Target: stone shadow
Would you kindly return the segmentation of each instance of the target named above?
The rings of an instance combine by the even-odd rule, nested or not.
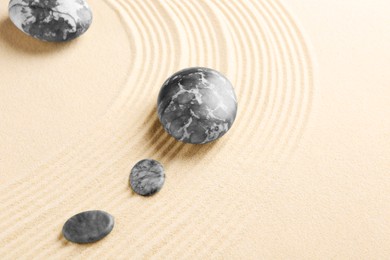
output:
[[[191,160],[199,162],[202,158],[206,156],[209,151],[213,149],[218,145],[218,141],[213,142],[205,144],[190,144],[178,141],[167,133],[164,129],[159,120],[157,113],[157,109],[155,106],[148,115],[147,118],[153,122],[149,125],[146,143],[148,147],[153,149],[153,155],[160,159],[162,161],[169,162],[173,160]]]
[[[0,21],[0,42],[4,42],[5,44],[18,51],[28,54],[34,55],[43,54],[47,54],[59,51],[70,47],[78,39],[67,42],[61,42],[57,43],[53,42],[44,42],[27,35],[18,29],[12,22],[9,18],[7,18]]]

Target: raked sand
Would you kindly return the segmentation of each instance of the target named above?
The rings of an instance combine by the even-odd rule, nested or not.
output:
[[[7,17],[7,0],[1,0],[0,12],[0,254],[2,259],[185,259],[265,259],[384,259],[390,257],[390,33],[389,2],[295,0],[284,3],[276,0],[246,1],[191,0],[187,1],[89,0],[94,13],[93,26],[78,40],[63,44],[42,43],[19,32]],[[237,119],[228,134],[215,143],[199,146],[178,143],[166,134],[159,123],[156,112],[157,94],[164,80],[177,70],[192,66],[204,66],[219,70],[229,78],[235,87],[239,103]],[[95,244],[79,245],[68,242],[61,236],[62,225],[72,214],[91,209],[105,210],[115,217],[115,227],[109,236]],[[163,188],[155,197],[145,198],[133,194],[128,187],[129,170],[139,159],[152,158],[164,163],[167,178]]]

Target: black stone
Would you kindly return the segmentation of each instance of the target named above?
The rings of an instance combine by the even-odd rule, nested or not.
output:
[[[227,78],[217,71],[207,68],[194,67],[182,70],[174,74],[166,80],[161,89],[158,98],[158,116],[165,130],[176,139],[187,143],[198,144],[204,144],[216,140],[225,134],[231,127],[236,117],[237,111],[237,99],[232,85]]]
[[[109,214],[103,211],[97,210],[87,211],[75,215],[67,220],[63,227],[62,232],[65,238],[69,241],[82,244],[87,243],[95,242],[103,238],[111,232],[113,228],[114,224],[114,218]]]
[[[11,0],[9,4],[9,16],[15,26],[25,33],[31,36],[44,41],[57,42],[69,41],[79,36],[88,30],[92,22],[92,11],[85,0]]]
[[[144,196],[148,196],[152,195],[156,193],[161,189],[163,185],[165,180],[165,176],[163,166],[158,162],[154,160],[149,159],[145,159],[138,162],[132,169],[130,174],[129,183],[134,192],[140,195]]]

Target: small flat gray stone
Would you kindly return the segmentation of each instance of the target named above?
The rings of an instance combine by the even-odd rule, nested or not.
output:
[[[63,227],[62,232],[65,238],[69,241],[82,244],[95,242],[103,238],[111,232],[113,228],[114,224],[114,218],[108,213],[103,211],[97,210],[90,211],[86,211],[75,215],[66,221]]]
[[[140,195],[145,196],[149,196],[154,194],[158,192],[162,187],[164,183],[165,179],[165,175],[163,167],[160,163],[154,160],[149,159],[145,159],[138,162],[132,169],[130,174],[129,183],[134,192]]]
[[[11,0],[9,3],[9,17],[16,27],[25,33],[33,37],[44,41],[57,42],[69,41],[79,36],[88,30],[92,22],[92,12],[89,6],[85,0]]]
[[[158,116],[165,130],[172,136],[178,140],[183,142],[195,144],[204,144],[215,140],[223,136],[231,127],[236,117],[237,111],[237,99],[232,85],[227,78],[217,71],[207,68],[196,67],[182,70],[174,74],[166,80],[161,89],[158,98]]]

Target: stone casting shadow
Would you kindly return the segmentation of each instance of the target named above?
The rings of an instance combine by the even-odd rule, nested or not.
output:
[[[152,121],[149,128],[146,141],[148,148],[151,147],[153,151],[153,155],[160,159],[162,161],[168,162],[172,160],[190,160],[198,162],[202,158],[207,155],[207,153],[218,145],[218,141],[213,142],[205,144],[190,144],[181,142],[177,140],[168,134],[164,129],[159,120],[157,114],[157,110],[155,106],[149,114],[147,118]]]
[[[47,42],[41,41],[27,35],[20,31],[12,22],[9,18],[0,21],[0,41],[3,42],[16,50],[32,55],[50,53],[65,49],[72,45],[73,41],[63,43],[59,43]]]

